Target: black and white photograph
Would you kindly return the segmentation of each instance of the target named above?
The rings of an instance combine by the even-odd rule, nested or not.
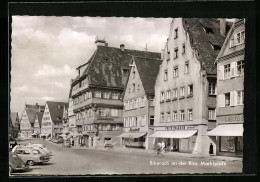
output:
[[[243,174],[244,146],[244,76],[246,41],[247,37],[246,30],[247,19],[243,17],[222,17],[218,18],[196,17],[132,17],[72,16],[12,15],[11,19],[10,60],[10,99],[9,128],[9,176],[14,177],[32,176],[105,175],[141,175],[158,174],[162,175],[195,174]]]

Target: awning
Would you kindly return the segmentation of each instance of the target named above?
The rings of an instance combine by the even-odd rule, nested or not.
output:
[[[207,133],[208,136],[243,136],[243,124],[222,124],[224,125],[219,125],[215,128]]]
[[[148,137],[161,138],[188,138],[195,134],[198,131],[196,130],[185,130],[181,131],[157,131],[153,134]]]
[[[115,137],[129,138],[138,138],[143,136],[147,133],[145,132],[135,132],[129,133],[131,132],[126,132],[118,136]]]

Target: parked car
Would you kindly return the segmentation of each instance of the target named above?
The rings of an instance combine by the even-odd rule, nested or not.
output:
[[[55,139],[54,138],[53,143],[58,143],[58,141],[59,140]]]
[[[45,154],[42,154],[39,150],[32,148],[26,147],[22,147],[17,149],[13,152],[16,154],[21,158],[24,163],[32,166],[33,165],[36,163],[41,163],[50,161],[49,160],[49,156]]]
[[[36,146],[41,148],[46,151],[50,156],[52,153],[50,150],[48,150],[46,146],[42,144],[31,144],[32,146]]]
[[[30,148],[39,150],[41,154],[45,154],[49,156],[49,152],[48,154],[42,147],[35,146],[31,144],[29,145],[27,145],[21,146],[25,148]],[[21,148],[21,147],[17,147],[16,150],[20,148]]]
[[[24,139],[24,138],[20,136],[21,137],[16,138],[16,141],[23,141]]]
[[[12,173],[14,171],[23,171],[29,168],[29,166],[25,164],[22,160],[17,154],[10,152],[9,155],[9,172]]]
[[[57,142],[58,143],[63,143],[64,141],[64,139],[63,138],[59,138]]]

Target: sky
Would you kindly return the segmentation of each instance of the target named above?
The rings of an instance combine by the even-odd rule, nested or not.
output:
[[[87,62],[96,49],[95,41],[97,37],[105,39],[109,46],[119,48],[120,44],[124,44],[126,49],[144,50],[147,44],[148,51],[159,52],[163,49],[169,34],[171,18],[136,18],[96,17],[82,17],[28,16],[12,16],[12,22],[11,45],[11,99],[10,106],[11,112],[17,112],[21,114],[25,104],[39,104],[44,105],[46,101],[59,101],[68,102],[69,91],[70,87],[70,81],[77,76],[76,68],[81,65]]]

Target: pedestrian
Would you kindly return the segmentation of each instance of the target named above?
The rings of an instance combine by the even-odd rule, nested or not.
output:
[[[213,154],[213,147],[212,143],[210,143],[209,150],[209,155],[212,156]]]
[[[72,140],[72,146],[74,146],[74,140]]]
[[[161,142],[162,152],[165,152],[165,149],[164,151],[165,147],[165,144],[163,140]]]

